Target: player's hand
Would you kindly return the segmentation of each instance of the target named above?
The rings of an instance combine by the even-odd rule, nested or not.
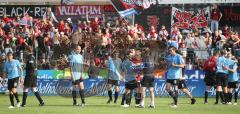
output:
[[[184,76],[183,75],[182,80],[186,80],[186,77]]]
[[[228,70],[228,67],[224,66],[223,67],[224,70]]]
[[[213,71],[216,71],[216,68],[214,66]]]
[[[172,66],[175,67],[176,67],[176,64],[172,62]]]

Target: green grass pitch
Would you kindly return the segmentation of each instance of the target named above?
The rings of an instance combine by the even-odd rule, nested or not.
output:
[[[9,103],[9,99],[8,95],[0,95],[0,114],[240,114],[240,104],[233,106],[235,105],[224,105],[220,104],[218,105],[214,105],[214,98],[209,98],[209,104],[203,104],[203,98],[197,98],[197,104],[193,105],[190,104],[190,100],[184,97],[183,98],[179,98],[179,103],[178,108],[171,108],[170,102],[171,103],[172,102],[172,98],[163,98],[157,97],[155,98],[155,102],[156,108],[154,109],[147,108],[147,106],[149,103],[150,98],[147,98],[145,103],[146,107],[142,109],[136,108],[134,107],[134,103],[128,108],[124,108],[120,107],[120,102],[121,98],[119,98],[118,103],[119,104],[106,104],[107,98],[108,97],[87,97],[86,100],[86,106],[84,107],[76,106],[72,106],[72,100],[71,98],[67,98],[56,96],[43,96],[43,98],[45,102],[45,106],[44,107],[40,107],[39,108],[37,99],[33,96],[28,96],[27,102],[27,106],[24,108],[20,108],[8,109]],[[22,96],[20,96],[20,101],[22,98]],[[80,101],[80,98],[77,100]],[[134,99],[131,101],[134,102]]]

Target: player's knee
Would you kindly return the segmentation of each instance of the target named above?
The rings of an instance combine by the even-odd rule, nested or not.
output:
[[[187,89],[185,87],[184,89],[183,87],[182,92],[187,93]]]
[[[153,93],[154,91],[154,89],[152,88],[150,88],[150,93]]]
[[[228,91],[226,86],[225,88],[224,86],[223,91],[226,92]]]
[[[118,92],[119,90],[119,88],[117,87],[115,87],[115,92]]]
[[[112,88],[112,87],[109,83],[108,85],[108,90],[111,90]]]
[[[175,89],[174,92],[177,93],[178,93],[178,89]]]
[[[12,88],[11,91],[13,94],[16,93],[16,88]]]
[[[150,95],[153,94],[154,94],[154,90],[151,91],[150,89]]]
[[[232,90],[229,88],[227,90],[228,93],[231,93]]]
[[[83,89],[85,88],[80,86],[80,90],[85,90]]]
[[[72,91],[76,91],[77,89],[77,87],[76,86],[72,86]]]
[[[126,96],[126,98],[129,98],[127,99],[131,98],[132,94],[131,93],[127,93]]]
[[[131,91],[127,89],[125,91],[126,95],[127,94],[131,93]]]
[[[146,94],[143,94],[141,95],[143,99],[144,98],[146,97]]]
[[[238,88],[235,88],[234,91],[237,92],[238,92]]]
[[[166,87],[165,91],[166,90],[168,93],[170,90],[170,88]]]
[[[217,86],[217,91],[222,91],[222,90],[221,86]]]
[[[80,85],[79,88],[80,90],[84,90],[84,86],[82,85]]]
[[[11,91],[10,89],[9,94],[13,95],[12,89]]]
[[[83,82],[82,84],[81,82],[79,86],[82,91],[84,88]]]

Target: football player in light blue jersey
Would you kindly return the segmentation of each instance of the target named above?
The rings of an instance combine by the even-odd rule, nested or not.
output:
[[[122,73],[124,78],[125,84],[125,88],[121,104],[123,108],[124,107],[129,107],[131,101],[132,91],[138,87],[137,84],[136,77],[137,73],[134,70],[136,69],[136,65],[130,60],[133,56],[132,53],[129,53],[124,61],[123,60],[122,67]]]
[[[228,53],[227,64],[229,65],[225,68],[228,70],[228,102],[227,100],[228,104],[233,104],[231,103],[232,101],[232,90],[234,90],[234,96],[235,102],[234,100],[234,105],[237,105],[238,91],[238,79],[239,81],[237,70],[238,66],[237,63],[237,59],[236,61],[235,57],[232,56],[231,53]]]
[[[176,47],[172,46],[170,47],[169,48],[169,54],[166,58],[167,64],[167,69],[168,67],[166,74],[166,79],[167,77],[166,84],[166,90],[173,99],[174,100],[174,104],[173,107],[175,108],[177,107],[178,95],[178,85],[180,78],[181,80],[182,74],[182,69],[184,68],[185,64],[182,56],[181,55],[176,53]],[[174,87],[174,91],[171,91],[170,88],[172,84]]]
[[[120,58],[117,57],[119,56],[115,53],[114,53],[110,56],[108,56],[108,62],[106,66],[108,66],[108,79],[107,84],[108,82],[108,94],[109,98],[107,102],[109,104],[111,101],[112,103],[112,87],[114,84],[114,92],[115,90],[114,97],[114,103],[117,103],[118,96],[119,86],[119,82],[121,78],[121,64],[122,62]]]
[[[217,86],[216,91],[216,100],[215,104],[218,104],[219,98],[220,95],[223,104],[226,104],[228,94],[227,93],[227,76],[228,70],[226,70],[227,64],[226,54],[227,54],[226,50],[222,50],[220,55],[217,59],[217,63],[216,66],[217,64],[216,75],[216,82]],[[222,92],[223,90],[224,94]]]
[[[182,76],[179,81],[178,85],[178,89],[180,89],[189,99],[190,97],[191,103],[191,104],[195,104],[196,102],[196,100],[188,89],[187,87],[186,80],[185,72],[186,68],[184,67],[182,70]],[[178,53],[181,54],[182,56],[182,53]]]
[[[73,102],[73,106],[79,105],[77,103],[77,92],[78,88],[80,89],[79,92],[81,98],[82,104],[83,107],[85,105],[84,92],[83,75],[83,56],[81,54],[81,45],[80,47],[79,45],[75,47],[74,54],[73,52],[71,56],[70,54],[70,72],[72,83],[72,92]]]
[[[14,96],[17,102],[17,107],[20,107],[20,101],[18,97],[18,93],[17,93],[16,89],[19,83],[19,79],[20,77],[20,82],[24,81],[22,76],[23,72],[20,64],[18,60],[13,59],[13,53],[11,52],[9,52],[7,53],[8,61],[5,62],[3,70],[3,81],[6,76],[7,76],[8,80],[8,84],[9,96],[11,105],[9,106],[10,110],[12,108],[14,108]]]
[[[143,54],[142,67],[142,71],[143,77],[141,81],[141,101],[139,106],[136,107],[143,108],[144,108],[145,102],[146,90],[149,89],[150,97],[150,101],[151,99],[150,103],[149,108],[155,108],[154,97],[154,89],[155,85],[154,80],[154,64],[153,60],[150,59],[150,49],[146,49]]]

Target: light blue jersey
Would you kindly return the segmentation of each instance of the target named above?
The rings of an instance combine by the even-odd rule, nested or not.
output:
[[[18,77],[20,77],[20,74],[19,74],[21,66],[18,60],[13,59],[11,62],[7,61],[5,62],[3,71],[7,73],[8,79],[12,79]]]
[[[143,62],[141,66],[142,67],[143,75],[146,76],[153,76],[154,68],[154,62],[152,61],[151,60],[149,56],[148,56],[144,58],[143,57]]]
[[[223,56],[219,57],[217,59],[217,69],[216,73],[223,73],[227,74],[228,72],[228,71],[223,69],[223,66],[227,66],[227,61],[225,57]]]
[[[121,60],[115,59],[117,60],[115,60],[110,57],[108,60],[108,69],[109,67],[108,72],[108,79],[115,80],[120,80],[120,74]]]
[[[168,69],[166,75],[167,75],[167,79],[180,79],[182,76],[182,68],[180,67],[173,67],[172,64],[173,63],[177,65],[185,64],[184,63],[184,61],[181,55],[177,54],[173,55],[169,54],[166,58],[167,64]]]
[[[229,82],[233,82],[238,81],[238,75],[237,70],[238,66],[236,61],[229,59],[227,59],[227,64],[228,66],[226,67],[230,67],[229,68],[234,70],[234,72],[230,72],[229,70],[228,74],[228,80]]]
[[[73,80],[78,80],[82,77],[83,67],[83,56],[81,54],[77,54],[73,53],[69,58],[70,58],[70,66],[72,70],[73,78]]]
[[[136,80],[135,78],[137,74],[138,73],[134,72],[136,66],[135,65],[135,64],[128,59],[124,61],[122,65],[122,70],[124,71],[125,75],[125,81],[127,82],[131,81]]]

